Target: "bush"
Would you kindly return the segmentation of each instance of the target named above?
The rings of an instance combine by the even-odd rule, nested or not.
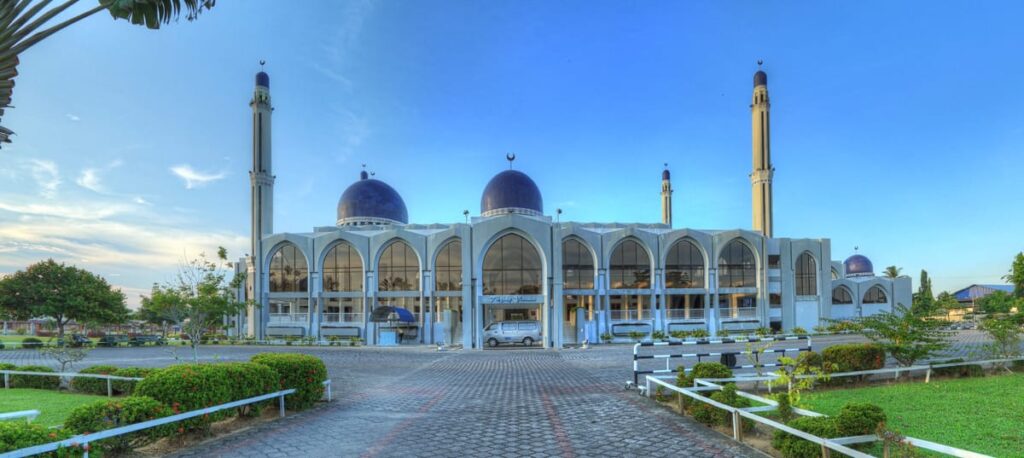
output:
[[[157,370],[152,368],[129,367],[118,369],[109,375],[121,377],[138,377],[145,378]],[[133,392],[138,382],[137,381],[123,380],[114,380],[113,385],[114,393],[131,395]]]
[[[697,339],[701,339],[710,337],[710,335],[708,331],[703,329],[697,329],[699,330],[695,330],[690,333],[691,336]]]
[[[702,362],[696,364],[688,375],[682,371],[682,366],[680,366],[680,371],[677,375],[677,386],[686,387],[692,387],[696,378],[727,378],[732,377],[732,370],[720,363],[716,362]],[[688,396],[684,396],[683,401],[683,407],[689,410],[691,405],[694,400]]]
[[[32,349],[39,348],[43,347],[44,343],[40,339],[32,337],[22,339],[22,347],[26,349]]]
[[[227,372],[216,365],[183,364],[171,366],[154,372],[136,385],[134,395],[139,396],[148,396],[168,406],[175,414],[218,405],[230,402],[235,383],[226,376]],[[212,422],[224,418],[227,414],[224,410],[207,417],[197,418],[183,422],[184,427],[190,429],[205,428]]]
[[[817,458],[821,456],[821,447],[817,444],[804,440],[792,435],[776,430],[773,435],[772,446],[776,449],[786,458]],[[787,425],[822,438],[831,438],[840,437],[835,419],[828,417],[801,417],[793,420]]]
[[[25,388],[48,389],[54,390],[59,388],[60,384],[60,377],[56,376],[23,375],[18,374],[10,376],[10,383],[13,388]],[[51,373],[56,372],[52,369],[44,366],[31,366],[18,366],[16,370],[20,371],[35,372],[44,372]]]
[[[8,452],[19,449],[48,443],[66,439],[73,435],[63,429],[50,429],[36,423],[29,423],[22,421],[4,421],[0,423],[0,453]]]
[[[171,409],[153,398],[132,396],[121,399],[99,401],[74,408],[65,421],[64,427],[77,434],[87,434],[173,415]],[[111,453],[122,453],[150,443],[173,432],[175,425],[169,424],[90,443],[93,447]]]
[[[286,407],[291,410],[301,410],[309,407],[322,398],[324,389],[323,384],[327,377],[326,367],[322,360],[313,356],[300,354],[278,353],[260,353],[251,358],[252,362],[268,366],[276,371],[279,375],[279,389],[296,389],[296,393],[286,397]]]
[[[791,331],[792,334],[800,336],[808,334],[808,333],[805,328],[799,327],[794,327]]]
[[[280,377],[274,369],[264,364],[240,362],[236,363],[226,363],[216,365],[226,372],[227,377],[231,382],[232,391],[231,396],[233,401],[245,399],[277,391]],[[263,407],[273,402],[273,400],[239,407],[237,412],[241,416],[258,416]]]
[[[877,344],[867,343],[853,344],[846,344],[836,345],[826,348],[822,353],[822,357],[825,363],[831,363],[836,365],[835,371],[841,372],[862,371],[880,369],[884,367],[885,359],[885,352],[883,348]]]
[[[74,377],[71,381],[71,387],[76,391],[90,394],[107,395],[107,380],[98,378],[78,377]],[[81,374],[95,374],[110,375],[119,369],[117,366],[109,365],[93,365],[78,372]]]
[[[932,373],[937,376],[964,377],[979,377],[984,376],[984,370],[981,365],[973,364],[971,365],[967,365],[936,368],[932,369]],[[936,362],[933,364],[961,363],[965,361],[961,358],[954,359]]]
[[[841,436],[851,436],[875,434],[878,429],[879,425],[885,423],[887,418],[883,410],[876,405],[869,403],[847,403],[841,410],[838,416],[835,418],[837,430]]]
[[[17,367],[13,364],[7,363],[0,363],[0,370],[15,370],[16,368]]]
[[[713,405],[698,401],[691,409],[691,413],[696,421],[709,426],[719,425],[732,427],[732,416],[730,412],[722,409]],[[737,396],[735,384],[730,383],[723,386],[722,390],[711,394],[710,399],[734,407],[750,407],[750,400]],[[754,422],[745,419],[742,423],[744,431],[752,431],[754,427]]]
[[[821,368],[823,364],[823,359],[821,354],[811,351],[800,352],[796,359],[797,367],[803,368],[816,367]]]

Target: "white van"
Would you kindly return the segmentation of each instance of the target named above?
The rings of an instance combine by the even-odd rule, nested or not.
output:
[[[498,322],[493,322],[484,329],[484,340],[489,347],[495,347],[501,344],[510,344],[521,343],[526,346],[532,346],[534,343],[542,340],[541,327],[539,321],[500,321]]]

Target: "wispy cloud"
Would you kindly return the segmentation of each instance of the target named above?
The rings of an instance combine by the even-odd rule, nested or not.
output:
[[[146,200],[142,197],[140,196],[136,196],[131,200],[135,203],[141,205],[151,205],[151,203]]]
[[[102,183],[100,175],[101,172],[116,168],[122,165],[121,159],[117,159],[101,169],[95,168],[86,168],[82,170],[79,176],[76,180],[76,184],[82,187],[98,193],[104,193],[106,190]]]
[[[175,166],[170,169],[173,174],[181,178],[185,181],[186,189],[192,189],[196,187],[202,186],[210,182],[220,180],[226,177],[226,172],[210,173],[199,172],[195,170],[188,164]]]
[[[58,166],[52,161],[46,160],[34,159],[29,162],[29,169],[32,177],[35,181],[40,190],[40,195],[45,198],[52,199],[56,196],[58,190],[61,182]]]
[[[82,119],[78,116],[70,113],[67,113],[66,116],[69,120],[73,122],[77,122],[81,120]]]

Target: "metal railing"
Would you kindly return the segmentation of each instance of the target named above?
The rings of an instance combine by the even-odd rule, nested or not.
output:
[[[701,320],[705,319],[705,309],[701,308],[681,309],[676,309],[670,308],[666,310],[666,317],[669,319]]]
[[[855,377],[871,375],[894,374],[894,378],[899,379],[903,373],[925,372],[925,383],[929,383],[933,369],[977,365],[1000,365],[1017,361],[1024,361],[1024,357],[1018,358],[995,359],[949,363],[909,366],[860,371],[830,373],[828,378]],[[718,379],[712,378],[702,380],[715,383],[734,382],[750,382],[771,381],[779,376],[770,373],[759,376],[752,375]],[[797,375],[797,379],[816,378],[813,374]]]
[[[721,308],[721,319],[740,319],[757,318],[757,307],[739,307],[737,308]]]
[[[300,324],[306,324],[309,318],[309,313],[269,313],[269,323],[277,323]]]
[[[84,457],[88,458],[88,443],[94,442],[155,427],[238,407],[268,400],[278,398],[280,417],[285,417],[285,396],[295,393],[296,389],[287,389],[276,392],[210,407],[143,422],[91,433],[77,435],[65,440],[14,450],[1,456],[5,458],[20,458],[55,451],[60,448],[81,447],[85,450]]]
[[[28,410],[24,411],[21,411],[5,413],[0,413],[0,421],[10,420],[22,418],[26,418],[27,422],[31,423],[40,413],[40,410]]]
[[[88,378],[105,379],[107,386],[107,393],[108,397],[113,396],[112,380],[129,381],[140,381],[144,378],[136,377],[128,377],[98,374],[65,373],[55,372],[39,372],[11,370],[0,370],[3,375],[4,389],[10,389],[10,375],[48,376],[74,378]]]
[[[648,309],[637,310],[633,309],[627,310],[609,310],[611,320],[623,321],[632,320],[648,320],[651,316],[651,311]]]
[[[323,313],[323,323],[362,323],[364,314],[360,312],[358,313]]]
[[[797,352],[812,351],[812,339],[808,336],[784,336],[778,337],[772,336],[770,337],[722,338],[667,342],[641,342],[634,345],[633,354],[633,384],[639,384],[639,375],[678,373],[677,369],[671,366],[672,359],[695,358],[699,364],[702,358],[745,355],[754,355],[755,363],[746,365],[733,365],[730,369],[743,369],[779,367],[779,363],[761,363],[760,354],[782,354],[790,352]],[[685,346],[716,344],[732,344],[785,341],[799,341],[806,340],[807,345],[795,348],[765,349],[760,351],[752,350],[724,351],[696,353],[673,353],[642,355],[639,352],[642,347]],[[641,360],[654,360],[662,358],[665,362],[665,369],[653,369],[641,370],[639,364]],[[683,369],[687,372],[691,369]]]

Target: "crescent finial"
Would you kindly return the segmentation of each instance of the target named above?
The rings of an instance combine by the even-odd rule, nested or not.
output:
[[[506,156],[506,158],[509,162],[510,169],[512,168],[512,164],[515,159],[516,159],[516,155],[513,153],[507,153]]]

